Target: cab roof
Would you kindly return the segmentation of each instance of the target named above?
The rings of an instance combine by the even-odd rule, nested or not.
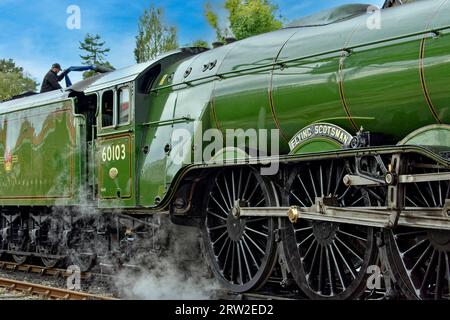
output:
[[[152,60],[102,74],[98,74],[85,80],[76,83],[70,87],[43,93],[30,95],[23,98],[8,100],[0,104],[0,114],[11,112],[36,106],[48,104],[69,99],[72,92],[83,92],[87,94],[99,91],[106,88],[130,82],[135,80],[153,65],[159,61],[169,56],[177,54],[184,51],[185,48],[172,51],[161,55]]]

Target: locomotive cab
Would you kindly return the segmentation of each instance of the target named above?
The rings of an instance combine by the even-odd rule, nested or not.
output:
[[[84,91],[85,98],[84,107],[96,105],[96,111],[92,126],[88,125],[87,130],[92,130],[90,148],[88,153],[95,164],[88,169],[89,183],[93,191],[93,198],[98,200],[99,208],[112,208],[118,205],[127,208],[135,208],[140,205],[151,206],[161,200],[166,186],[166,160],[170,152],[170,141],[172,130],[170,123],[173,119],[173,112],[176,100],[176,94],[159,94],[151,93],[155,83],[164,85],[172,80],[173,76],[171,69],[186,58],[200,52],[202,50],[180,49],[161,56],[154,60],[136,65],[109,73],[101,77],[90,85]],[[142,166],[151,166],[152,170],[142,170]],[[151,186],[139,182],[152,180]],[[143,194],[139,194],[142,189],[147,191]],[[151,180],[145,175],[151,174]]]

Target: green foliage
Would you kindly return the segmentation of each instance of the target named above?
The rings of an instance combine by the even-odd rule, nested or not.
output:
[[[85,37],[84,41],[80,43],[80,48],[86,55],[80,55],[83,65],[94,65],[106,67],[114,69],[112,65],[106,60],[107,54],[111,50],[108,48],[104,48],[105,43],[98,34],[94,35],[88,33]],[[97,73],[94,71],[88,71],[83,73],[83,80],[92,76]]]
[[[37,84],[29,75],[24,72],[23,68],[16,66],[15,62],[11,59],[8,60],[4,59],[0,59],[0,101],[25,92],[32,91],[36,91]]]
[[[190,46],[192,47],[209,48],[209,45],[207,41],[201,40],[197,40],[193,42]]]
[[[223,41],[225,38],[227,33],[227,29],[225,28],[222,29],[219,24],[219,19],[217,14],[213,11],[210,3],[206,3],[205,6],[205,16],[209,25],[216,31],[216,37],[218,41]]]
[[[145,9],[144,13],[140,18],[138,27],[139,29],[138,34],[136,37],[136,47],[134,51],[136,62],[140,63],[148,61],[163,53],[176,49],[178,47],[177,36],[177,31],[176,27],[167,25],[164,22],[164,16],[162,8],[157,8],[151,5],[149,9]]]
[[[252,36],[280,29],[282,26],[282,21],[276,18],[275,14],[277,9],[278,9],[276,5],[272,4],[270,0],[225,0],[224,5],[225,8],[228,12],[228,19],[231,30],[235,37],[239,40]],[[216,31],[217,39],[222,42],[227,35],[227,29],[219,26],[218,18],[217,14],[213,12],[209,3],[205,4],[205,16],[210,26]]]

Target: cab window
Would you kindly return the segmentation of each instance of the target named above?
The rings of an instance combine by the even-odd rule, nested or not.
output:
[[[123,87],[125,88],[121,88],[118,92],[118,116],[119,124],[125,124],[129,122],[130,114],[130,89],[127,87]]]
[[[102,127],[109,127],[113,125],[113,113],[114,107],[113,109],[114,102],[114,98],[113,92],[112,90],[108,90],[103,93],[102,98]]]

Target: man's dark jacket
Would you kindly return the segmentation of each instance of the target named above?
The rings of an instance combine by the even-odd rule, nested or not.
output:
[[[41,93],[47,92],[59,89],[63,88],[59,85],[59,81],[63,79],[66,74],[66,72],[65,71],[58,75],[54,72],[51,69],[45,76],[43,82],[42,81]]]

